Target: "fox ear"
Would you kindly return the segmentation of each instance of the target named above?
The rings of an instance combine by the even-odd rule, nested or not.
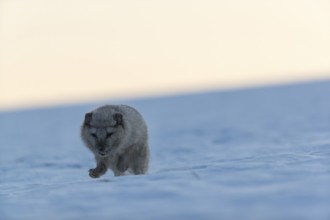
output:
[[[123,115],[119,113],[115,113],[113,116],[113,118],[116,122],[116,125],[115,126],[123,125]]]
[[[88,126],[90,126],[90,123],[92,119],[92,113],[86,113],[85,116],[84,124]]]

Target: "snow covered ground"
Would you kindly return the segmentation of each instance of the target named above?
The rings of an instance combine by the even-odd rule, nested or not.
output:
[[[0,219],[54,220],[59,219],[165,219],[215,219],[288,220],[299,219],[330,220],[330,81],[302,84],[221,92],[215,92],[138,100],[128,100],[44,109],[40,109],[0,113]],[[100,179],[90,179],[87,170],[95,166],[93,156],[83,145],[80,139],[79,132],[84,113],[103,103],[122,103],[134,106],[143,114],[149,126],[151,153],[150,171],[148,175],[115,177],[110,171]]]

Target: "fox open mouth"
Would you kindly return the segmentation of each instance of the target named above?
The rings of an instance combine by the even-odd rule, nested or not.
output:
[[[102,151],[98,151],[99,156],[103,157],[107,156],[108,152]]]

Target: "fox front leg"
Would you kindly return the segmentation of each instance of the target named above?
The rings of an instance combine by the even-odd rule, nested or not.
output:
[[[106,173],[108,168],[107,167],[105,163],[101,162],[98,163],[96,168],[92,169],[89,170],[89,176],[92,178],[98,178]]]

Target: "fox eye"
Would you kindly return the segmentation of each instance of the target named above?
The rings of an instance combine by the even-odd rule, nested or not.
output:
[[[95,138],[97,138],[97,137],[96,133],[92,133],[91,135]]]
[[[112,136],[113,134],[114,133],[110,132],[108,134],[107,132],[106,138],[108,138]]]

